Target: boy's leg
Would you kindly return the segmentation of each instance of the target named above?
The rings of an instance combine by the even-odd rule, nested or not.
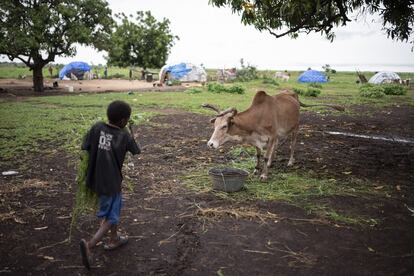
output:
[[[102,239],[108,232],[111,229],[112,225],[107,219],[104,219],[102,222],[100,227],[93,237],[88,241],[88,249],[90,249],[94,247],[98,242],[102,240]]]
[[[112,243],[116,243],[118,239],[118,225],[114,224],[115,225],[111,225],[110,232],[110,242]]]
[[[123,195],[119,194],[118,195],[114,197],[114,203],[112,207],[111,211],[108,216],[108,219],[111,223],[112,224],[110,228],[110,239],[109,243],[104,246],[104,249],[108,250],[112,250],[117,248],[127,243],[128,241],[128,237],[126,236],[122,236],[118,234],[118,227],[120,216],[122,205],[122,196]]]
[[[93,237],[88,241],[87,241],[83,239],[80,241],[80,246],[82,261],[84,265],[88,270],[90,269],[91,255],[91,250],[104,236],[109,230],[112,226],[108,220],[104,219],[102,222],[100,227]]]
[[[118,226],[117,224],[113,224],[110,229],[111,230],[110,237],[110,241],[106,244],[104,245],[104,249],[107,250],[113,250],[121,246],[126,244],[128,241],[128,236],[124,236],[119,234],[117,230],[118,230]]]
[[[88,243],[89,249],[93,248],[108,232],[114,224],[118,224],[120,208],[121,203],[121,199],[122,199],[120,194],[119,194],[115,196],[107,196],[103,195],[99,197],[99,211],[97,215],[98,217],[102,218],[101,224],[99,229]]]
[[[92,238],[87,242],[84,238],[80,242],[80,248],[82,260],[83,263],[87,269],[90,269],[91,253],[91,249],[96,246],[97,243],[103,238],[105,234],[107,234],[110,229],[112,224],[108,218],[109,214],[111,211],[111,207],[113,203],[113,198],[109,196],[99,196],[99,211],[97,215],[98,217],[102,218],[100,226],[98,230]]]

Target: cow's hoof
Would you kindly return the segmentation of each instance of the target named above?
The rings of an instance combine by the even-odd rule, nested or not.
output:
[[[263,174],[260,176],[260,181],[264,182],[267,181],[268,177],[267,175]]]
[[[294,165],[294,159],[290,159],[287,166],[289,167]]]
[[[255,169],[253,173],[255,175],[259,175],[261,171],[260,169]]]

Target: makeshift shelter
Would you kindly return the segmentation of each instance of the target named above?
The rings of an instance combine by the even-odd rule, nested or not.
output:
[[[168,80],[177,80],[183,82],[203,82],[203,83],[207,81],[207,73],[203,68],[190,63],[181,63],[170,66],[166,65],[162,67],[159,73],[159,80],[161,84]]]
[[[233,68],[229,69],[221,69],[217,70],[216,77],[217,75],[217,80],[220,82],[225,82],[235,80],[237,76],[237,70],[236,68]]]
[[[377,73],[369,79],[369,83],[375,84],[392,83],[400,83],[401,81],[401,79],[397,73],[387,71],[383,71]]]
[[[327,76],[322,72],[315,70],[307,70],[298,77],[298,82],[301,83],[326,83],[328,80]]]
[[[87,63],[83,62],[71,62],[63,67],[60,71],[59,73],[59,77],[61,80],[66,79],[71,79],[72,74],[73,75],[78,79],[83,79],[85,72],[90,72],[91,68],[90,67]]]

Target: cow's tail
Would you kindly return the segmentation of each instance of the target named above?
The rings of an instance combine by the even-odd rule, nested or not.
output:
[[[300,101],[299,102],[300,106],[303,107],[310,107],[323,106],[332,108],[339,111],[345,111],[345,108],[341,106],[337,105],[323,104],[305,104]]]

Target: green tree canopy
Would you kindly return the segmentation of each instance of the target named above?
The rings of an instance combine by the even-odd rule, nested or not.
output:
[[[170,21],[164,18],[161,22],[158,22],[149,11],[144,12],[138,11],[136,15],[135,21],[128,20],[134,16],[130,15],[129,17],[122,13],[116,16],[122,21],[117,26],[111,37],[111,46],[109,47],[107,60],[109,64],[119,66],[125,66],[136,65],[145,68],[158,68],[163,66],[166,62],[171,48],[174,44],[174,40],[179,38],[173,35],[169,27]]]
[[[414,19],[414,0],[210,0],[210,4],[220,7],[225,6],[230,6],[233,12],[241,13],[241,19],[244,24],[252,25],[260,31],[267,30],[276,37],[289,36],[296,38],[298,34],[304,32],[306,33],[315,32],[324,34],[328,39],[333,40],[334,36],[333,27],[341,25],[344,26],[350,21],[351,14],[363,15],[370,14],[377,14],[382,21],[382,25],[388,37],[397,40],[408,41],[413,32],[412,28]]]
[[[94,46],[98,49],[102,49],[109,38],[113,21],[110,10],[106,1],[101,0],[0,0],[0,54],[7,55],[10,60],[18,59],[27,65],[33,71],[34,91],[43,91],[43,81],[42,68],[50,62],[54,61],[55,57],[60,55],[71,56],[76,54],[74,43]]]

